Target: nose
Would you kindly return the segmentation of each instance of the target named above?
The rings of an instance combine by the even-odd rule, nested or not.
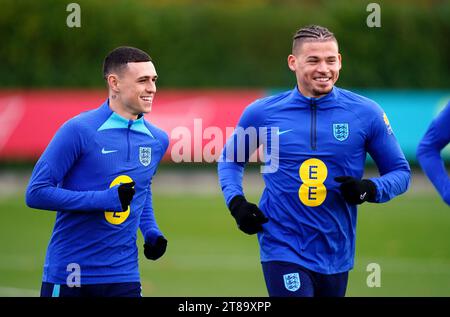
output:
[[[146,86],[146,91],[149,93],[155,93],[156,91],[156,83],[154,81],[150,80],[148,84]]]
[[[327,73],[328,71],[328,67],[326,62],[324,61],[320,61],[322,62],[318,63],[317,70],[318,72]]]

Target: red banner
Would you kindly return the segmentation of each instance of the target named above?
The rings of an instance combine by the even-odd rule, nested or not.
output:
[[[146,114],[146,119],[168,133],[170,140],[170,145],[164,160],[177,161],[181,160],[195,162],[208,161],[212,158],[206,158],[205,151],[213,152],[224,143],[226,138],[231,132],[244,108],[254,100],[263,96],[264,92],[260,90],[206,91],[166,91],[162,90],[157,92],[153,105],[152,113]],[[81,112],[96,108],[108,97],[106,91],[91,90],[49,91],[5,91],[0,91],[0,159],[37,159],[43,151],[59,127],[66,121]],[[178,155],[173,156],[172,150]]]

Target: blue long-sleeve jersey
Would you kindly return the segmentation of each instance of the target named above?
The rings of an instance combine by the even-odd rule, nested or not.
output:
[[[325,274],[332,274],[347,271],[353,267],[354,260],[357,207],[346,203],[339,191],[339,185],[333,177],[345,175],[362,179],[367,152],[371,155],[377,165],[381,176],[371,179],[377,187],[376,202],[385,202],[407,190],[410,179],[410,168],[393,133],[387,117],[375,102],[346,90],[334,87],[330,93],[320,98],[309,98],[301,95],[297,88],[277,95],[257,100],[246,108],[239,121],[238,127],[228,141],[218,165],[219,180],[227,205],[235,195],[243,195],[242,182],[244,166],[250,154],[262,143],[271,158],[266,157],[266,166],[276,164],[264,173],[265,188],[259,203],[260,208],[269,220],[258,235],[261,261],[285,261],[299,264],[313,271]],[[257,142],[251,142],[250,132],[243,138],[236,133],[239,129],[247,131],[251,127],[256,128]],[[240,161],[239,156],[245,157]]]
[[[445,202],[450,206],[450,179],[448,175],[442,158],[440,155],[441,150],[450,142],[450,101],[439,115],[433,120],[421,141],[417,149],[417,158],[422,168]]]
[[[26,201],[28,206],[33,208],[57,211],[56,221],[47,251],[42,281],[59,284],[66,283],[66,279],[72,271],[67,269],[69,264],[75,263],[80,266],[81,284],[91,284],[139,281],[137,237],[137,229],[140,228],[146,241],[153,242],[162,234],[156,223],[152,207],[151,181],[159,163],[168,147],[168,137],[166,133],[144,120],[143,116],[136,120],[125,119],[111,110],[107,99],[99,108],[85,112],[69,120],[59,129],[38,161],[33,171],[26,193]],[[118,184],[131,181],[135,182],[135,194],[127,211],[123,212],[118,193]]]

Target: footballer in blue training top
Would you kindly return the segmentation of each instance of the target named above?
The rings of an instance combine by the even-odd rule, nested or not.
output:
[[[147,258],[155,260],[164,254],[168,242],[158,227],[153,213],[151,188],[152,178],[168,146],[168,135],[144,119],[144,113],[150,112],[156,89],[157,73],[149,55],[139,49],[130,47],[119,47],[109,53],[104,62],[104,76],[109,88],[109,97],[99,108],[82,113],[63,124],[57,132],[35,166],[26,193],[26,204],[32,208],[57,211],[55,226],[49,243],[45,261],[41,296],[126,296],[137,297],[142,296],[138,266],[137,229],[140,228],[145,240],[144,253]]]
[[[385,113],[374,101],[346,90],[333,86],[338,78],[341,62],[337,41],[333,34],[324,27],[312,25],[301,29],[294,35],[292,53],[288,57],[288,66],[296,74],[297,84],[294,89],[256,101],[246,108],[238,123],[238,128],[226,144],[218,168],[219,180],[227,205],[241,230],[248,234],[258,233],[262,266],[269,296],[344,296],[347,287],[348,273],[354,264],[357,205],[367,201],[375,203],[386,202],[407,190],[410,179],[410,167],[401,150]],[[277,166],[263,173],[265,187],[258,206],[247,201],[242,186],[243,169],[251,154],[262,143],[270,157],[265,165],[276,162]],[[367,152],[373,157],[381,176],[363,180],[365,162]],[[250,128],[256,129],[256,140],[251,141],[251,133],[244,132]]]
[[[422,168],[435,187],[446,204],[450,206],[450,179],[446,170],[443,159],[440,154],[441,150],[450,142],[450,101],[447,105],[433,121],[430,125],[424,136],[420,142],[417,151],[417,158]]]

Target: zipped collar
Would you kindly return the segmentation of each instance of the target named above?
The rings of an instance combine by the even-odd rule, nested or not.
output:
[[[134,131],[146,134],[154,138],[153,134],[149,131],[144,122],[144,118],[143,114],[139,115],[138,119],[134,120],[128,119],[111,110],[109,103],[109,99],[108,99],[99,107],[105,112],[107,119],[98,129],[98,131],[110,129],[130,129]]]

